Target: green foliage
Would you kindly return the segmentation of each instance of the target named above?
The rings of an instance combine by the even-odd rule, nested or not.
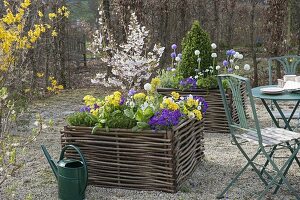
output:
[[[113,112],[107,120],[106,122],[106,126],[110,128],[123,128],[128,129],[133,128],[136,124],[136,120],[133,119],[129,117],[125,114],[119,110],[117,110]]]
[[[205,77],[202,77],[198,79],[197,84],[199,88],[205,89],[209,90],[207,89],[213,89],[218,88],[217,77],[215,76],[209,76]]]
[[[177,70],[176,71],[166,70],[162,70],[159,76],[161,83],[160,82],[161,87],[166,88],[178,88],[180,80],[183,78],[182,76],[178,75]]]
[[[203,71],[208,68],[212,65],[211,48],[211,42],[210,37],[201,27],[199,21],[194,21],[194,22],[191,29],[184,38],[181,45],[183,50],[182,53],[183,54],[182,61],[180,65],[180,71],[182,75],[186,78],[191,76],[195,76],[197,72],[194,70],[198,68],[197,56],[195,54],[195,50],[199,50],[200,51],[200,55],[199,55],[201,59],[200,70]]]
[[[97,117],[87,112],[77,112],[72,114],[67,118],[67,120],[68,124],[74,126],[81,126],[92,127],[96,125],[98,121]]]

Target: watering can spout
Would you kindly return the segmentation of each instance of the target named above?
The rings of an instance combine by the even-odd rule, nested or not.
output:
[[[43,151],[45,156],[49,163],[56,178],[57,180],[58,176],[58,169],[56,164],[51,158],[51,157],[46,149],[44,145],[41,145],[41,147]]]

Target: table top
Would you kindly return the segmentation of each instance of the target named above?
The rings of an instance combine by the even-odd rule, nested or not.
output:
[[[266,85],[268,86],[264,86],[256,87],[252,89],[252,93],[253,97],[263,99],[272,100],[289,101],[293,101],[297,100],[300,101],[300,94],[298,93],[294,93],[286,91],[280,94],[265,94],[260,91],[261,88],[273,87],[277,87],[277,85]]]

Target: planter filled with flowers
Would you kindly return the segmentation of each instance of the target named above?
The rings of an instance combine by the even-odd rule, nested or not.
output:
[[[161,82],[160,88],[157,89],[158,93],[165,95],[170,95],[173,90],[184,96],[191,94],[195,96],[202,96],[209,105],[205,119],[205,132],[228,133],[229,129],[223,103],[217,82],[217,75],[221,73],[233,73],[240,74],[241,70],[242,70],[238,63],[243,57],[243,55],[232,49],[226,51],[222,63],[218,63],[216,59],[218,56],[216,52],[217,45],[210,42],[209,36],[200,26],[199,22],[195,21],[191,29],[183,40],[182,45],[182,54],[176,52],[177,48],[177,44],[173,44],[171,47],[173,51],[171,55],[172,61],[171,66],[166,69],[161,71],[158,77]],[[239,120],[233,106],[231,113],[236,120]],[[249,65],[245,64],[244,69],[249,71]],[[231,93],[227,93],[229,102],[231,98]],[[240,88],[244,91],[246,88]],[[226,87],[227,83],[223,83]]]
[[[183,181],[191,175],[204,156],[203,131],[203,118],[208,105],[202,97],[189,95],[183,97],[173,91],[169,97],[162,97],[156,93],[156,88],[159,83],[158,79],[154,79],[151,84],[145,84],[146,93],[138,92],[131,90],[125,95],[117,91],[103,99],[99,99],[89,95],[84,97],[85,105],[80,112],[76,112],[68,117],[69,126],[66,126],[61,133],[61,140],[62,146],[69,144],[77,145],[81,150],[87,160],[90,184],[106,187],[114,187],[130,189],[149,190],[159,190],[167,192],[176,192],[179,188]],[[68,151],[68,157],[76,157],[75,153]]]

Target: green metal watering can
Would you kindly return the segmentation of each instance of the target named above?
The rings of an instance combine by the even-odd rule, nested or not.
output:
[[[85,191],[87,186],[88,178],[88,174],[86,162],[82,154],[81,153],[79,148],[73,145],[67,145],[62,149],[59,160],[58,162],[53,161],[50,156],[44,145],[40,145],[49,163],[56,178],[58,182],[58,189],[59,199],[64,200],[81,200],[85,199]],[[75,149],[80,156],[81,160],[69,159],[64,159],[65,150],[71,148]]]

